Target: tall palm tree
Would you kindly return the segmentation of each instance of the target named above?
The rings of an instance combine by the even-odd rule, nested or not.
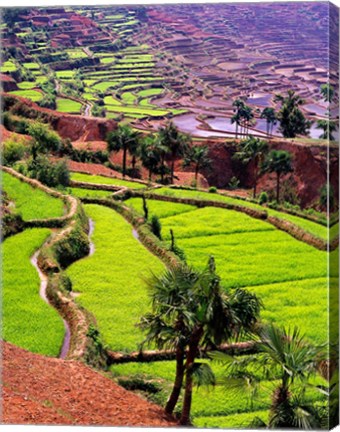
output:
[[[234,107],[234,111],[235,113],[231,120],[232,123],[236,123],[236,139],[238,135],[238,127],[240,127],[240,132],[241,136],[243,132],[242,129],[242,123],[245,106],[245,102],[241,99],[237,99],[233,102],[232,106]]]
[[[289,90],[286,97],[279,94],[275,96],[274,101],[280,103],[281,107],[278,113],[277,117],[280,123],[280,130],[285,138],[293,138],[299,135],[308,135],[312,122],[307,120],[304,116],[300,108],[305,102],[303,99],[292,90]]]
[[[133,155],[136,151],[141,135],[139,132],[135,131],[128,125],[118,125],[117,129],[111,132],[109,132],[107,136],[108,150],[111,151],[117,152],[121,150],[123,151],[123,178],[126,174],[126,166],[127,154],[128,152]]]
[[[159,173],[162,156],[166,151],[165,147],[161,145],[160,140],[159,142],[158,136],[150,135],[143,140],[140,145],[139,150],[139,155],[143,166],[149,170],[149,182],[152,178],[152,174]]]
[[[282,174],[286,174],[293,171],[292,164],[292,156],[289,152],[281,150],[272,150],[268,155],[263,165],[263,172],[276,172],[276,182],[277,180],[276,189],[276,200],[279,204],[280,194],[280,181]]]
[[[211,160],[208,156],[209,150],[209,146],[195,146],[188,147],[187,153],[186,151],[184,162],[184,166],[189,166],[194,163],[195,175],[195,184],[197,185],[198,174],[200,170],[207,167],[211,165]]]
[[[274,108],[270,107],[267,107],[263,109],[263,110],[260,117],[266,119],[267,135],[272,135],[273,126],[277,123],[277,119],[276,114]]]
[[[323,120],[317,120],[317,128],[323,130],[323,132],[319,137],[320,139],[333,140],[335,139],[333,134],[337,129],[337,123],[334,121],[325,119]]]
[[[268,151],[268,145],[266,141],[261,140],[258,138],[251,137],[247,139],[242,141],[241,141],[238,147],[238,151],[235,153],[234,158],[241,161],[244,164],[248,164],[251,162],[253,165],[253,198],[257,197],[256,196],[257,185],[260,174],[260,167],[263,162],[266,155]]]
[[[254,356],[249,356],[241,358],[232,358],[222,353],[217,352],[209,354],[213,359],[226,365],[227,375],[226,384],[230,378],[238,379],[239,390],[244,390],[242,383],[254,382],[256,387],[262,386],[257,377],[259,374],[264,377],[277,377],[278,383],[271,395],[269,422],[269,427],[274,429],[287,428],[315,429],[320,428],[323,420],[318,412],[313,407],[308,405],[305,399],[305,391],[309,383],[310,378],[318,373],[320,361],[324,359],[323,346],[313,346],[302,336],[297,328],[290,330],[279,328],[271,324],[260,329],[258,333],[257,346],[258,353]],[[293,384],[298,386],[298,391],[294,395]]]
[[[171,415],[178,401],[183,384],[185,369],[184,363],[185,359],[185,352],[190,334],[193,318],[192,313],[188,308],[187,302],[188,293],[193,285],[197,280],[199,276],[193,269],[183,264],[169,268],[164,273],[159,275],[153,274],[145,280],[151,300],[152,306],[152,312],[142,317],[139,326],[142,330],[146,331],[146,338],[143,343],[149,345],[155,344],[158,349],[174,349],[176,352],[176,373],[173,388],[165,407],[165,412]]]
[[[164,128],[160,128],[158,132],[161,144],[168,149],[171,158],[170,179],[172,185],[174,178],[174,167],[176,158],[183,155],[191,141],[191,137],[187,134],[181,133],[178,129],[173,122],[168,122]]]

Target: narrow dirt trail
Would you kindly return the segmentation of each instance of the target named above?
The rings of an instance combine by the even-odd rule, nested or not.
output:
[[[40,284],[39,295],[49,306],[54,307],[49,301],[47,295],[47,291],[46,293],[48,282],[48,278],[46,274],[42,272],[38,265],[38,256],[40,252],[40,248],[39,250],[35,252],[30,261],[37,271],[40,279]],[[59,354],[59,358],[65,359],[69,350],[70,344],[71,333],[70,328],[66,320],[63,319],[64,329],[65,327],[65,333],[62,345]]]

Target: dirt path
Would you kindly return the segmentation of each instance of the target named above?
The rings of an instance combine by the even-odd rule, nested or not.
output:
[[[48,278],[46,274],[42,272],[38,265],[37,260],[40,250],[37,250],[31,258],[31,263],[37,271],[40,279],[40,286],[39,295],[49,306],[53,307],[53,305],[49,302],[46,291],[47,290]],[[70,345],[70,341],[71,335],[70,328],[66,320],[63,319],[64,329],[65,327],[65,333],[61,349],[60,348],[59,358],[63,359],[66,358]]]

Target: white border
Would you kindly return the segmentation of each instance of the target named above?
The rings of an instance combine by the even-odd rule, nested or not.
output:
[[[90,5],[98,6],[101,5],[113,5],[111,6],[122,5],[170,4],[183,3],[247,3],[264,2],[260,0],[254,0],[250,1],[240,0],[235,1],[231,0],[168,0],[164,1],[142,0],[100,0],[96,1],[92,0],[31,0],[27,1],[23,0],[12,0],[10,4],[0,5],[10,7],[23,7],[27,8],[37,6],[45,6]],[[27,432],[43,432],[47,427],[49,431],[64,432],[106,432],[111,431],[124,432],[139,431],[144,432],[148,431],[155,432],[163,432],[166,430],[171,430],[171,428],[156,428],[112,427],[91,427],[69,426],[40,426],[18,425],[4,425],[0,424],[1,431],[8,432],[16,432],[20,431]],[[340,8],[340,0],[332,0],[332,3]],[[175,431],[184,431],[188,432],[188,429],[182,428],[176,428]],[[272,0],[267,3],[274,3],[283,2],[283,0]],[[193,431],[209,431],[209,429],[198,429],[194,428]],[[302,2],[307,0],[285,0],[284,2],[290,1],[298,1]],[[231,432],[238,432],[241,430],[227,429]],[[332,431],[340,432],[339,426]],[[308,0],[310,2],[320,2],[317,0]],[[224,429],[213,429],[214,432]]]

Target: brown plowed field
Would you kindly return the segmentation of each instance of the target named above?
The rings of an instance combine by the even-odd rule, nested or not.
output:
[[[140,426],[163,427],[176,425],[174,421],[165,417],[161,408],[148,402],[119,386],[101,374],[79,362],[46,357],[28,352],[4,341],[2,345],[3,363],[3,406],[1,423],[10,424],[50,424],[59,425],[63,424],[86,425],[129,426]]]

